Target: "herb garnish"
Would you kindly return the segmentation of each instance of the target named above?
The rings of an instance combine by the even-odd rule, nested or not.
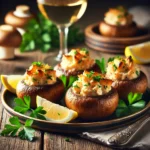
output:
[[[67,142],[70,142],[70,139],[69,138],[65,138],[66,143]]]
[[[134,93],[130,92],[128,95],[128,100],[126,104],[124,100],[119,100],[119,102],[118,106],[116,110],[116,116],[119,117],[126,116],[130,114],[134,113],[144,108],[146,104],[147,103],[143,100],[142,99],[142,94],[140,93]]]
[[[117,58],[120,59],[121,57],[119,55],[118,56],[112,57],[111,56],[108,60],[108,62],[110,62],[115,61],[113,60]]]
[[[117,67],[114,63],[113,66],[114,71],[118,70],[117,69]]]
[[[70,76],[69,79],[68,83],[67,80],[67,76],[63,75],[59,78],[62,80],[62,81],[66,90],[70,87],[72,86],[73,82],[74,82],[79,78],[75,76]]]
[[[16,105],[14,108],[14,110],[23,114],[24,114],[28,111],[30,110],[31,112],[30,117],[32,117],[40,119],[46,120],[44,116],[45,113],[46,115],[46,111],[42,109],[44,108],[40,106],[35,109],[35,110],[30,107],[30,105],[31,101],[30,96],[24,96],[24,99],[19,98],[15,98],[14,100]]]
[[[90,52],[85,48],[83,48],[79,50],[86,52],[84,53],[88,54]]]
[[[102,60],[98,60],[96,59],[95,61],[96,63],[99,67],[102,73],[106,73],[106,63],[104,58],[100,59]]]
[[[35,66],[41,67],[42,65],[42,63],[40,62],[33,62],[32,65],[37,65]]]
[[[86,77],[91,78],[94,73],[93,71],[90,71],[90,73],[85,75],[88,76]]]
[[[33,119],[28,119],[25,121],[25,125],[22,125],[20,122],[18,117],[11,117],[9,120],[10,124],[6,124],[4,128],[1,133],[2,136],[8,136],[8,135],[12,136],[16,136],[18,132],[18,136],[22,139],[32,141],[33,139],[35,130],[31,128],[31,126],[33,123]],[[44,108],[40,106],[38,107],[34,110],[30,108],[30,102],[31,104],[30,96],[24,96],[24,99],[19,98],[15,98],[14,100],[16,105],[14,108],[14,110],[23,114],[30,110],[31,112],[29,116],[35,118],[37,118],[45,120],[45,117],[42,115],[46,114],[46,111],[42,109]]]
[[[12,136],[16,136],[18,131],[18,136],[22,139],[32,141],[33,139],[35,130],[31,128],[32,123],[33,125],[33,120],[31,119],[27,119],[24,126],[22,125],[21,124],[18,118],[19,117],[13,117],[9,118],[9,120],[10,124],[6,124],[3,131],[1,133],[2,136],[8,136],[8,135]]]
[[[136,75],[139,76],[139,72],[140,71],[136,70]]]
[[[23,34],[23,38],[22,42],[20,46],[20,50],[21,52],[32,51],[38,49],[42,51],[43,52],[48,52],[50,49],[59,47],[59,35],[57,27],[51,21],[47,19],[40,13],[41,14],[38,14],[36,19],[31,19],[27,25],[26,28],[26,32]],[[80,28],[79,28],[74,25],[73,25],[69,28],[68,39],[68,45],[71,46],[84,41],[84,34],[80,32]]]
[[[93,76],[93,80],[98,81],[99,82],[101,78],[101,76],[99,75],[97,76]]]

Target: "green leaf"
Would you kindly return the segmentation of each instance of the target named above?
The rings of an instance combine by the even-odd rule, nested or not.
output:
[[[25,34],[23,34],[22,42],[20,46],[20,51],[23,52],[36,50],[40,49],[43,52],[47,52],[52,48],[58,48],[59,46],[59,33],[57,28],[55,24],[54,24],[49,20],[45,18],[42,14],[38,14],[36,19],[31,19],[28,23],[26,27],[26,31]],[[68,35],[68,45],[71,46],[84,41],[84,36],[83,32],[80,31],[79,27],[77,27],[73,25],[73,26],[70,27]]]
[[[4,130],[2,130],[1,135],[4,136],[8,135],[15,136],[17,132],[21,126],[20,122],[19,121],[18,117],[11,117],[9,120],[10,124],[6,124],[4,127]]]
[[[101,60],[97,60],[97,58],[95,61],[96,63],[99,67],[102,73],[105,73],[106,71],[106,66],[105,59],[103,57]]]
[[[14,125],[19,128],[21,125],[19,121],[18,117],[11,117],[10,119],[9,117],[9,122],[13,125]]]
[[[132,104],[132,100],[133,94],[131,91],[128,95],[128,100],[129,104]]]
[[[141,99],[143,94],[139,93],[134,93],[130,92],[128,95],[128,101],[130,105],[140,100]]]
[[[71,87],[73,83],[74,82],[79,78],[75,76],[70,76],[69,78],[69,82],[67,86],[67,88]]]
[[[20,98],[16,98],[14,99],[16,106],[15,105],[14,110],[23,114],[27,112],[30,108],[30,101],[31,101],[29,96],[24,96],[24,100]]]
[[[116,109],[115,113],[117,117],[121,117],[126,116],[130,114],[129,108],[127,107],[120,107]]]
[[[38,107],[34,110],[32,110],[32,113],[30,115],[31,117],[40,119],[45,120],[46,120],[45,116],[43,115],[46,114],[46,111],[42,109],[44,108],[40,106]]]
[[[25,114],[29,109],[30,108],[26,108],[19,106],[15,106],[14,109],[15,111],[20,113]]]
[[[143,108],[145,107],[146,103],[144,100],[141,100],[131,105],[132,107]]]
[[[127,106],[125,102],[123,101],[125,100],[119,100],[118,107],[121,108],[126,108]]]
[[[33,120],[31,119],[27,119],[25,123],[26,128],[27,127],[29,127],[33,124]]]
[[[45,32],[42,36],[43,41],[48,42],[52,41],[51,40],[50,34],[46,33]]]
[[[31,101],[30,96],[24,96],[24,101],[26,105],[26,107],[27,105],[29,109],[30,107],[30,103]]]
[[[63,83],[65,88],[67,87],[67,77],[64,75],[63,74],[60,78]]]
[[[35,130],[29,127],[24,126],[24,128],[20,131],[18,135],[21,139],[26,140],[32,141],[33,139]]]

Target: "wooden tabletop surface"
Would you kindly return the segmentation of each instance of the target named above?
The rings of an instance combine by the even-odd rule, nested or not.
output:
[[[77,135],[69,135],[44,132],[42,131],[36,130],[35,134],[35,138],[33,142],[25,141],[27,140],[22,140],[16,137],[6,137],[0,136],[0,150],[29,150],[82,150],[108,150],[112,148],[110,148],[81,138]],[[43,61],[47,56],[52,55],[52,52],[47,53],[49,54],[44,54],[39,51],[37,51],[19,54],[21,53],[17,49],[16,52],[16,58],[13,60],[5,61],[7,60],[0,60],[0,74],[23,74],[33,61]],[[9,118],[10,116],[6,112],[1,103],[0,106],[0,126],[1,130],[3,129],[5,124],[8,123]],[[90,53],[93,58],[99,58],[103,57],[107,58],[113,56],[112,54],[104,53],[103,53],[89,49]],[[149,84],[149,88],[150,86],[150,65],[140,65],[141,69],[144,71],[148,78]],[[3,87],[1,83],[0,86],[0,93],[3,89]],[[65,141],[66,137],[70,139],[70,142]],[[80,45],[77,47],[85,47],[85,45]],[[57,50],[56,53],[58,52]]]

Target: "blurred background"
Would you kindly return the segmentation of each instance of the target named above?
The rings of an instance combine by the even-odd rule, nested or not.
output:
[[[110,0],[88,0],[88,7],[84,15],[77,23],[79,25],[83,28],[92,23],[94,23],[100,21],[102,18],[103,20],[104,13],[111,7],[115,7],[119,5],[123,5],[124,6],[131,11],[135,15],[134,19],[136,20],[134,21],[139,21],[140,24],[150,24],[150,0]],[[13,10],[15,9],[16,5],[25,4],[29,5],[34,13],[37,13],[38,11],[36,0],[0,0],[0,24],[2,24],[5,15],[8,11]]]

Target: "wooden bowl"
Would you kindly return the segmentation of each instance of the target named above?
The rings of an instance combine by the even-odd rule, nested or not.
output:
[[[124,53],[124,50],[126,46],[132,45],[144,42],[150,40],[150,31],[147,29],[142,27],[138,27],[137,34],[133,37],[108,37],[102,36],[100,32],[99,31],[99,23],[94,24],[90,25],[85,29],[85,43],[91,48],[95,50],[102,51],[100,52],[117,53]]]

